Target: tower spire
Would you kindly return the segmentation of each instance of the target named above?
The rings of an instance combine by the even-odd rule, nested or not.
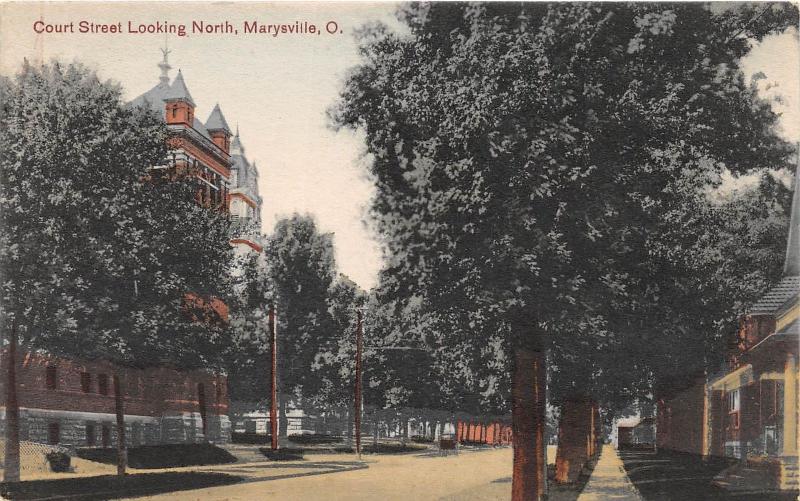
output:
[[[794,277],[800,275],[800,144],[798,144],[797,162],[795,171],[794,190],[791,209],[789,231],[786,254],[783,273],[783,277]]]
[[[158,65],[161,71],[161,74],[159,80],[161,84],[168,85],[169,81],[169,77],[168,72],[171,68],[168,62],[168,54],[171,52],[168,48],[168,40],[165,36],[165,43],[164,48],[160,49],[163,55],[163,59]]]

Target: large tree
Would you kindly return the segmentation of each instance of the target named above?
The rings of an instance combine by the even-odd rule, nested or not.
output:
[[[286,416],[288,399],[310,398],[318,389],[319,379],[310,369],[314,363],[320,347],[326,345],[333,335],[331,318],[328,308],[328,292],[336,276],[332,235],[318,231],[315,221],[311,216],[296,214],[278,221],[272,234],[267,238],[265,249],[268,266],[268,276],[274,290],[273,300],[277,310],[278,326],[278,383],[280,390],[280,435],[286,437],[288,423]]]
[[[5,333],[15,324],[24,348],[85,359],[101,358],[127,365],[221,368],[220,349],[227,344],[223,302],[229,299],[230,290],[227,272],[231,256],[226,215],[198,206],[192,197],[196,188],[189,179],[172,182],[161,181],[149,175],[149,168],[164,163],[167,132],[162,120],[146,109],[132,109],[123,103],[119,85],[100,81],[95,73],[78,64],[63,65],[55,63],[36,68],[26,63],[15,79],[2,79],[0,141],[4,146],[0,159],[2,178],[0,185],[0,270],[2,274],[1,316]],[[124,384],[114,377],[120,438],[123,437],[121,395]],[[124,452],[121,448],[120,472],[124,472]]]
[[[473,328],[475,345],[485,345],[500,332],[503,359],[510,365],[515,457],[512,490],[514,499],[538,499],[544,494],[543,444],[545,349],[569,336],[576,317],[609,324],[607,330],[633,340],[630,316],[658,266],[645,258],[653,245],[651,238],[681,224],[681,212],[694,192],[714,184],[725,167],[736,174],[755,167],[783,165],[789,149],[773,132],[777,117],[745,82],[738,64],[754,40],[794,22],[797,12],[792,6],[739,6],[717,13],[700,4],[415,4],[400,11],[411,34],[398,36],[382,26],[367,27],[361,34],[363,62],[350,75],[333,119],[339,124],[364,130],[377,192],[372,205],[377,229],[384,238],[396,293],[441,314],[459,315]],[[590,336],[589,345],[601,343],[600,336]],[[485,330],[501,322],[504,328]]]

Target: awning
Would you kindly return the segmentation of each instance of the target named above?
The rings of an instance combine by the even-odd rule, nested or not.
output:
[[[711,390],[731,391],[746,385],[754,381],[753,370],[752,365],[748,364],[712,382],[710,385]]]

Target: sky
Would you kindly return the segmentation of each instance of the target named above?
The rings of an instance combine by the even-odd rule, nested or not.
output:
[[[397,4],[388,2],[330,3],[125,3],[0,3],[0,73],[10,75],[17,71],[23,59],[79,61],[98,71],[100,77],[122,83],[126,99],[133,99],[158,83],[160,50],[166,42],[170,49],[171,78],[180,69],[197,106],[196,115],[203,121],[218,102],[230,125],[237,126],[249,160],[255,161],[260,172],[259,188],[264,202],[262,210],[263,230],[269,233],[278,218],[296,212],[314,214],[321,231],[333,232],[338,269],[367,290],[375,285],[382,260],[379,246],[365,223],[366,211],[373,189],[367,174],[368,158],[365,154],[364,138],[357,133],[331,129],[325,110],[335,103],[349,69],[360,62],[353,31],[365,23],[378,20],[400,29],[393,13]],[[747,75],[760,71],[768,77],[758,83],[766,97],[781,96],[782,103],[774,105],[781,114],[782,134],[791,141],[800,141],[800,56],[796,28],[763,41],[742,64]],[[129,20],[134,27],[156,23],[192,26],[192,22],[219,23],[227,20],[239,33],[195,34],[127,33]],[[321,35],[244,34],[243,21],[267,24],[305,22],[315,25]],[[109,24],[121,23],[124,33],[79,33],[80,21]],[[74,33],[34,33],[33,24],[40,19],[53,26],[72,23]]]

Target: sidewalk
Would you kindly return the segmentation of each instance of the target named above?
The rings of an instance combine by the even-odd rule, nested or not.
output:
[[[630,481],[624,469],[622,461],[613,445],[608,444],[603,446],[600,458],[586,486],[580,495],[578,501],[612,500],[629,501],[641,501],[641,497],[636,489]]]

